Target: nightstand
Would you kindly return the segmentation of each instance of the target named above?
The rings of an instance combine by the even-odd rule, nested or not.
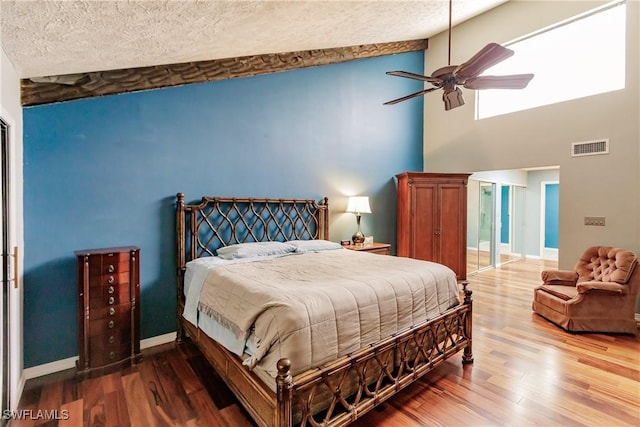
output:
[[[343,247],[350,250],[369,252],[371,253],[383,255],[390,255],[390,249],[391,245],[387,243],[373,243],[366,245],[352,245],[354,244],[343,246]]]

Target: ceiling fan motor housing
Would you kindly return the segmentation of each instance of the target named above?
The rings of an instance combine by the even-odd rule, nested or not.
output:
[[[443,95],[443,99],[446,111],[464,105],[464,101],[463,97],[462,92],[459,88],[454,86],[453,89],[447,89],[445,85],[445,89]]]

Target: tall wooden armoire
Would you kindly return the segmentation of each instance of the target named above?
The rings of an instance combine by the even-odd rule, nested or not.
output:
[[[446,173],[404,172],[396,176],[398,183],[397,228],[397,255],[441,263],[449,267],[456,273],[458,280],[466,280],[467,185],[469,173]]]

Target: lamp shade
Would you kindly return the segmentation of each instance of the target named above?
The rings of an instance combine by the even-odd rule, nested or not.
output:
[[[362,213],[371,213],[369,202],[369,198],[365,196],[353,196],[349,197],[346,212],[351,212],[359,214]]]

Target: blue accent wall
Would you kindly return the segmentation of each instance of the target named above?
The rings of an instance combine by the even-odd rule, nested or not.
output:
[[[147,338],[175,331],[175,237],[174,202],[176,192],[185,192],[188,203],[206,195],[253,197],[273,197],[330,198],[331,240],[349,238],[355,228],[355,219],[339,221],[349,193],[370,196],[373,213],[362,218],[375,240],[395,243],[396,194],[393,176],[401,171],[422,169],[423,104],[421,97],[392,106],[382,106],[383,102],[423,89],[421,82],[384,75],[386,71],[398,69],[423,73],[424,52],[415,52],[253,77],[191,85],[26,108],[24,112],[24,364],[27,368],[77,355],[77,292],[74,250],[136,244],[141,248],[141,336]]]

